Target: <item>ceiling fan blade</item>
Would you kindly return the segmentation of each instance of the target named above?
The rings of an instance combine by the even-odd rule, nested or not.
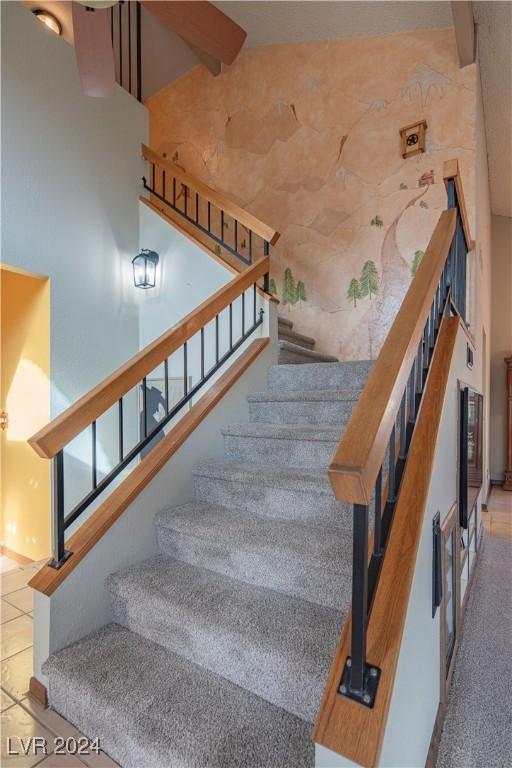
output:
[[[115,92],[115,69],[108,14],[108,10],[89,10],[75,2],[72,2],[72,13],[75,52],[82,92],[85,96],[102,97],[113,96]]]
[[[143,6],[193,46],[226,64],[232,64],[239,52],[248,34],[241,27],[211,3],[201,0],[184,0],[176,3],[171,0],[142,0]]]

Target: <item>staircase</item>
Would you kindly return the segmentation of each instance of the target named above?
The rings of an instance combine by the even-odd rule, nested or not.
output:
[[[338,363],[313,351],[314,341],[293,331],[292,323],[281,320],[279,327],[281,364],[269,367],[267,390],[248,396],[249,422],[224,427],[225,459],[198,464],[193,469],[194,499],[182,506],[162,511],[156,518],[156,533],[161,555],[111,575],[107,583],[114,623],[51,656],[46,663],[50,705],[90,737],[99,737],[101,747],[125,768],[266,766],[298,768],[315,764],[311,731],[351,596],[352,506],[335,501],[326,470],[368,375],[371,362]]]
[[[284,364],[296,364],[317,363],[338,362],[337,358],[329,355],[325,355],[314,351],[315,339],[299,333],[293,330],[293,323],[289,320],[280,316],[278,322],[279,356],[279,363]]]

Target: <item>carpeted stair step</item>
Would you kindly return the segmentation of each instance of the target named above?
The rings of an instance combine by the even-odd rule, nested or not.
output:
[[[341,426],[318,425],[272,424],[253,422],[229,425],[221,429],[224,439],[224,446],[226,457],[235,461],[260,463],[298,468],[302,467],[316,469],[328,467],[342,434]]]
[[[338,362],[337,358],[310,350],[286,340],[279,340],[278,343],[279,352],[278,357],[279,364],[304,364]]]
[[[245,512],[199,502],[186,504],[160,513],[156,516],[157,536],[162,553],[195,566],[206,568],[242,581],[282,592],[342,611],[346,610],[350,599],[352,527],[348,525],[342,530],[327,529],[255,515],[249,515]]]
[[[278,331],[278,336],[280,340],[284,340],[303,348],[312,350],[315,345],[315,339],[302,334],[286,327],[281,327]]]
[[[235,508],[252,514],[256,514],[313,525],[343,529],[351,526],[352,514],[352,505],[338,502],[335,498],[325,469],[319,470],[302,469],[227,461],[211,461],[195,465],[193,469],[194,494],[197,501]]]
[[[268,376],[268,388],[272,390],[283,390],[343,389],[363,390],[374,361],[355,361],[351,362],[322,363],[311,365],[273,365],[269,367]]]
[[[102,749],[124,768],[273,768],[314,768],[314,745],[310,739],[311,725],[221,677],[116,624],[110,624],[92,635],[50,656],[43,669],[49,678],[49,700],[52,707],[90,738],[98,738]]]
[[[110,577],[108,583],[115,621],[129,629],[252,692],[287,711],[312,723],[315,718],[339,636],[343,615],[339,612],[276,591],[250,585],[208,570],[166,557],[158,557],[131,567]]]
[[[293,327],[293,322],[288,319],[281,316],[278,316],[278,328],[289,329],[290,331]]]
[[[331,389],[323,390],[316,389],[312,390],[268,390],[261,392],[249,394],[247,398],[249,405],[250,421],[255,422],[287,424],[327,424],[345,426],[360,395],[360,390],[339,390]]]

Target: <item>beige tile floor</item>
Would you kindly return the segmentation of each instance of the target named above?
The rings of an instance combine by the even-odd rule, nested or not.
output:
[[[487,512],[484,512],[482,516],[484,526],[489,535],[500,538],[512,539],[512,491],[504,491],[501,487],[493,486],[487,505]]]
[[[61,755],[54,754],[54,737],[78,739],[82,736],[75,727],[50,709],[45,709],[28,695],[29,680],[32,674],[32,614],[33,594],[27,583],[40,564],[22,566],[4,555],[0,555],[0,577],[1,587],[0,610],[1,621],[0,636],[1,658],[0,662],[1,722],[1,750],[0,765],[4,768],[32,768],[36,766],[46,768],[115,768],[116,764],[105,754],[76,755],[68,753]],[[11,751],[22,752],[20,738],[26,746],[30,737],[43,737],[47,744],[47,756],[40,750],[36,755],[33,748],[29,749],[29,755],[8,755],[10,737]],[[70,748],[74,751],[71,741]]]

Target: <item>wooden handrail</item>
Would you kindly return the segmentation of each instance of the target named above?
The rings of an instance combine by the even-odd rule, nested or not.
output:
[[[366,505],[370,503],[377,476],[383,462],[392,428],[395,423],[409,375],[447,256],[455,229],[456,219],[456,209],[450,209],[442,212],[417,273],[398,312],[351,417],[329,467],[329,475],[336,499]]]
[[[279,233],[275,230],[262,222],[247,211],[235,203],[228,197],[210,187],[203,182],[184,170],[179,166],[166,160],[153,150],[142,143],[141,149],[143,158],[169,173],[188,187],[192,188],[218,208],[228,214],[249,230],[253,232],[271,245],[275,245],[279,237]]]
[[[469,221],[466,208],[461,176],[457,159],[444,161],[443,174],[446,187],[449,180],[453,179],[455,184],[464,233],[469,251],[473,250],[475,243],[471,236]]]
[[[366,768],[373,768],[378,765],[389,711],[411,591],[418,549],[434,464],[436,443],[460,321],[459,317],[443,317],[417,420],[393,518],[393,533],[387,546],[367,628],[367,659],[381,670],[379,685],[374,707],[368,708],[337,692],[346,659],[350,654],[351,632],[351,613],[345,621],[337,650],[333,661],[313,732],[313,740]]]
[[[28,442],[42,458],[52,458],[71,440],[128,392],[202,328],[246,290],[269,271],[270,259],[266,256],[257,261],[216,292],[190,313],[186,317],[147,346],[67,409],[31,438]]]

